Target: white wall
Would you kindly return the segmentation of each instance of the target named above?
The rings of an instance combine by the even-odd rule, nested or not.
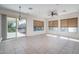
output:
[[[30,36],[42,34],[46,33],[46,20],[44,19],[40,19],[41,20],[39,21],[44,21],[44,31],[34,31],[33,28],[33,20],[40,20],[38,19],[32,18],[33,17],[28,17],[27,20],[27,36]]]
[[[42,21],[44,21],[44,27],[44,31],[33,31],[33,20],[36,18],[32,15],[22,13],[22,17],[26,18],[27,20],[27,26],[26,24],[27,29],[26,27],[27,36],[37,35],[42,34],[46,32],[46,25],[45,24],[46,24],[45,20],[39,19]],[[0,14],[4,14],[11,17],[18,17],[18,12],[11,10],[3,8],[0,8]],[[38,20],[37,18],[36,20]]]
[[[59,19],[58,20],[62,19],[71,18],[78,17],[78,26],[79,28],[79,12],[75,12],[73,13],[67,14],[56,17],[52,18],[54,19],[47,20],[49,21],[55,19],[53,20],[57,19],[55,20]],[[59,35],[67,36],[70,37],[79,39],[79,32],[72,33],[66,32],[59,32],[61,31],[56,32],[50,31],[48,29],[48,33]],[[59,30],[60,28],[60,23],[59,25]],[[79,29],[78,29],[78,30],[79,30]]]
[[[35,17],[29,16],[30,15],[24,14],[23,16],[26,18],[27,18],[27,29],[26,30],[27,31],[27,36],[32,36],[32,35],[39,35],[39,34],[44,34],[44,33],[58,34],[58,35],[70,36],[71,37],[79,38],[79,33],[64,33],[64,32],[51,32],[48,30],[48,22],[49,20],[60,20],[60,19],[73,18],[73,17],[78,17],[79,20],[79,12],[74,12],[75,13],[65,14],[65,15],[57,16],[52,18],[52,19],[39,19],[41,20],[44,21],[44,31],[33,31],[33,21]],[[8,16],[11,16],[11,17],[18,17],[18,12],[12,11],[11,10],[2,9],[2,8],[0,8],[0,12],[1,14],[7,14]],[[1,20],[1,16],[0,16],[0,20]],[[78,21],[78,25],[79,25],[79,21]],[[2,36],[0,35],[0,37]],[[60,26],[60,23],[59,26]],[[59,28],[60,29],[60,27]],[[0,32],[1,33],[1,31]],[[38,20],[38,19],[37,19]],[[47,23],[47,24],[46,23]],[[1,27],[1,26],[0,26]],[[47,26],[47,27],[46,27]],[[78,26],[79,27],[79,26]],[[0,28],[1,29],[1,28]]]

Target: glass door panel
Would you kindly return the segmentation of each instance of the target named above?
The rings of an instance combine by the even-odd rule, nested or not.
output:
[[[18,26],[17,30],[18,28],[17,33],[17,37],[21,37],[26,36],[26,19],[20,19],[22,20],[17,19],[18,24],[17,22],[18,25],[17,28]]]
[[[16,18],[7,17],[7,38],[15,38],[16,36]]]

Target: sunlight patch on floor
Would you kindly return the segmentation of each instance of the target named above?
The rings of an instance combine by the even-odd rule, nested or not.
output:
[[[77,39],[69,38],[69,40],[77,42],[79,42],[79,40]]]
[[[79,40],[77,39],[67,37],[61,36],[58,38],[68,40],[76,42],[79,42]]]
[[[45,35],[49,37],[53,37],[57,38],[57,37],[61,39],[68,40],[76,42],[79,42],[79,40],[77,39],[72,38],[63,36],[59,36],[51,34],[47,34]]]
[[[68,37],[61,36],[58,38],[64,39],[68,39]]]
[[[57,35],[47,34],[46,35],[46,36],[53,37],[57,37]]]

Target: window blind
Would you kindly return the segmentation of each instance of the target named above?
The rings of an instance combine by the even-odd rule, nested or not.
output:
[[[44,26],[44,22],[42,21],[34,20],[34,26],[37,27],[43,27]]]
[[[61,27],[77,27],[78,25],[78,19],[76,18],[68,18],[70,19],[65,19],[61,20]]]
[[[49,23],[49,27],[58,27],[58,20],[53,20],[55,21],[49,21],[48,25]]]

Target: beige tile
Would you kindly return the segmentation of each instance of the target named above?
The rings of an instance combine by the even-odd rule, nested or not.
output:
[[[53,37],[49,37],[45,35],[38,35],[36,36],[23,37],[21,38],[15,39],[11,39],[4,41],[0,43],[0,54],[63,54],[61,53],[65,54],[78,53],[79,53],[78,49],[79,51],[79,43],[77,42],[67,40],[61,39],[58,37],[57,38]]]

